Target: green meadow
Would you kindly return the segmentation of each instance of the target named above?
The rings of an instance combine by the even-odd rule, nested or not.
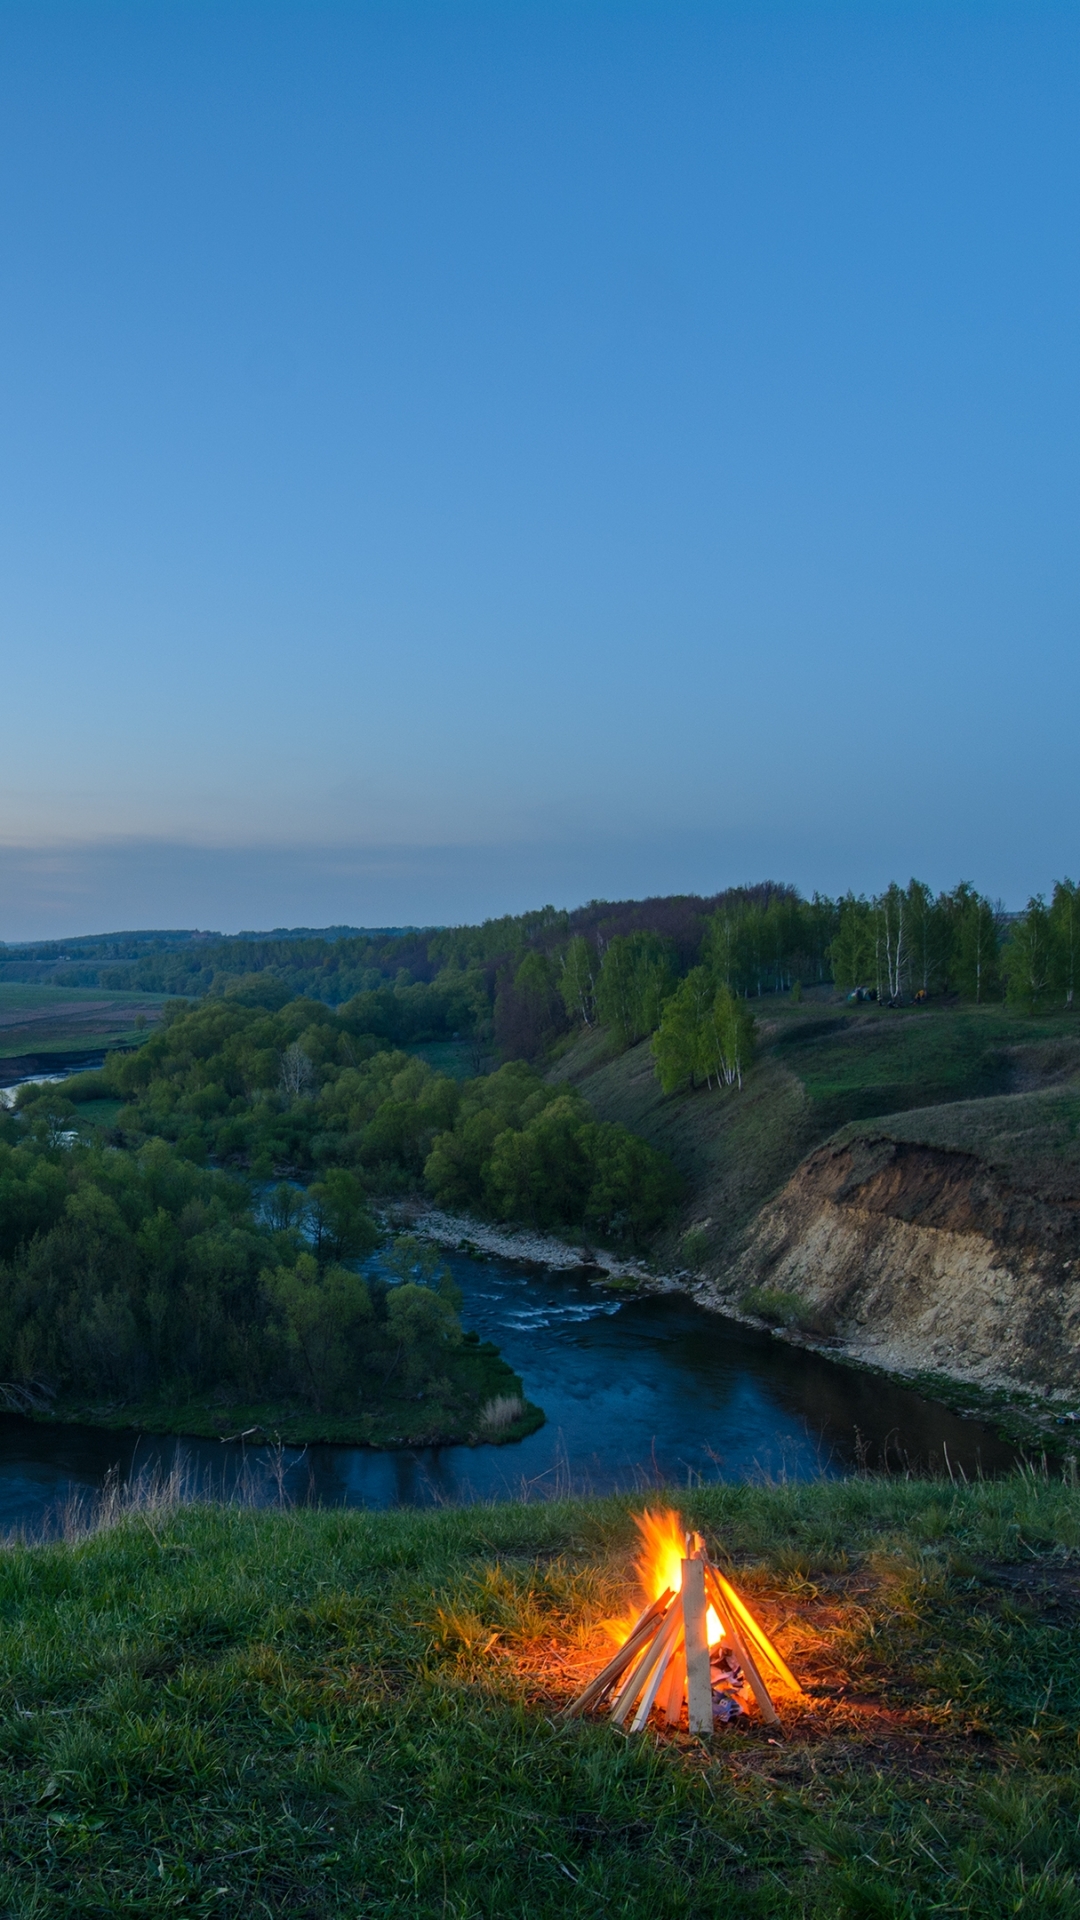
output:
[[[177,1506],[165,1488],[114,1506],[102,1527],[55,1545],[12,1545],[0,1559],[0,1910],[13,1915],[414,1916],[777,1916],[779,1920],[913,1920],[917,1916],[1080,1915],[1080,1493],[1061,1481],[1021,1474],[975,1485],[861,1478],[800,1486],[714,1486],[677,1499],[779,1642],[809,1693],[807,1710],[787,1708],[779,1741],[756,1719],[701,1740],[680,1732],[625,1737],[600,1720],[563,1722],[558,1712],[603,1658],[602,1620],[626,1604],[634,1539],[628,1498],[387,1513]]]

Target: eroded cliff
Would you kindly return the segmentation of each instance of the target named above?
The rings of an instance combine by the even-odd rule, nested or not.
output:
[[[832,1340],[852,1355],[903,1372],[933,1371],[982,1385],[1076,1396],[1080,1377],[1080,1199],[1069,1177],[1040,1182],[1040,1192],[1006,1165],[950,1146],[867,1128],[816,1148],[755,1220],[739,1260],[711,1289],[717,1305],[760,1304],[814,1337]]]

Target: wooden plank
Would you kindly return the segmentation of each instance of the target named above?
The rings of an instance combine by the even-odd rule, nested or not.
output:
[[[668,1613],[664,1620],[658,1623],[653,1637],[642,1653],[637,1664],[618,1692],[610,1710],[610,1717],[617,1723],[624,1721],[652,1671],[655,1662],[663,1651],[666,1639],[666,1630],[670,1624],[672,1614],[678,1617],[680,1606],[679,1595],[674,1595]]]
[[[707,1609],[704,1562],[699,1559],[687,1559],[682,1562],[682,1586],[681,1593],[685,1632],[687,1679],[688,1724],[690,1733],[711,1734],[713,1727],[710,1661],[707,1634]]]
[[[661,1623],[653,1637],[644,1650],[629,1676],[623,1683],[610,1708],[610,1718],[617,1723],[624,1722],[643,1686],[661,1649],[660,1643],[663,1623]],[[677,1600],[671,1604],[677,1606]]]
[[[766,1685],[727,1605],[726,1596],[721,1591],[716,1579],[715,1568],[708,1568],[708,1584],[713,1604],[733,1651],[749,1682],[763,1716],[771,1724],[780,1725],[779,1718]]]
[[[664,1715],[666,1726],[677,1726],[686,1689],[686,1671],[685,1654],[680,1633],[668,1669],[668,1679],[664,1707]]]
[[[563,1711],[561,1717],[568,1719],[586,1710],[615,1682],[653,1634],[656,1622],[666,1609],[673,1596],[673,1590],[668,1590],[643,1611],[623,1644],[609,1663]]]
[[[631,1733],[641,1731],[646,1725],[664,1675],[683,1629],[680,1606],[677,1601],[672,1605],[657,1643],[657,1657],[630,1728]]]
[[[738,1624],[740,1635],[745,1642],[753,1645],[760,1661],[771,1667],[784,1686],[799,1700],[805,1697],[799,1684],[772,1642],[730,1584],[715,1566],[710,1565],[710,1573],[716,1586],[726,1601],[728,1612]]]

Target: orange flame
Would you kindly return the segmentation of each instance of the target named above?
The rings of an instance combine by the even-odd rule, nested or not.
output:
[[[680,1515],[673,1510],[665,1509],[655,1513],[647,1510],[633,1519],[641,1538],[641,1548],[633,1565],[646,1602],[657,1600],[668,1589],[678,1593],[682,1583],[682,1561],[687,1555],[687,1534]],[[605,1624],[618,1645],[627,1638],[638,1616],[636,1610],[619,1619]],[[710,1646],[718,1645],[723,1636],[720,1620],[710,1605],[707,1614],[707,1633]]]

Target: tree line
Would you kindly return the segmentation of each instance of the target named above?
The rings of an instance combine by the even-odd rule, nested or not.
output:
[[[951,993],[978,1003],[998,998],[1033,1008],[1074,1005],[1078,915],[1076,883],[1057,881],[1049,901],[1035,896],[1021,915],[1009,915],[967,883],[937,894],[914,878],[906,887],[893,883],[876,896],[802,897],[793,887],[771,882],[728,890],[710,898],[685,895],[626,902],[593,901],[569,913],[550,906],[471,927],[262,937],[120,936],[83,944],[69,955],[46,947],[25,950],[60,983],[138,987],[278,1009],[300,998],[339,1008],[350,1006],[368,1032],[397,1047],[457,1038],[469,1047],[472,1070],[514,1059],[541,1060],[572,1030],[601,1024],[625,1047],[658,1031],[664,1006],[697,969],[735,999],[750,1000],[827,984],[888,1003]],[[707,1061],[694,1074],[713,1077]]]

